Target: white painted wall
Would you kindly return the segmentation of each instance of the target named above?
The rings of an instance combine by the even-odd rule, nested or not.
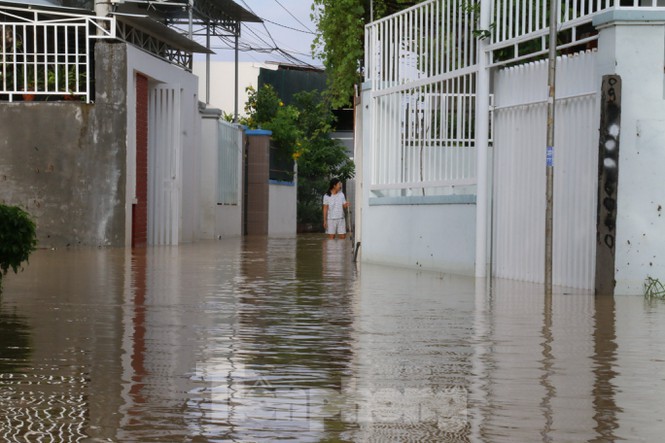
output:
[[[369,206],[364,210],[362,252],[362,259],[367,262],[401,266],[467,275],[474,275],[475,251],[475,204],[421,204],[417,205],[389,205]]]
[[[199,226],[199,214],[198,205],[201,124],[198,109],[198,77],[178,67],[165,62],[130,45],[126,45],[127,53],[127,177],[126,189],[125,246],[131,246],[132,203],[136,197],[136,89],[135,74],[139,72],[146,76],[153,82],[178,86],[181,91],[181,134],[182,156],[181,161],[182,169],[180,218],[180,242],[190,242],[197,238]]]
[[[217,205],[215,215],[215,238],[238,237],[242,235],[242,208],[241,203],[237,205]]]
[[[208,104],[213,107],[218,108],[227,113],[232,114],[234,111],[234,89],[235,75],[233,62],[217,61],[210,62],[210,95]],[[258,77],[261,68],[270,69],[277,69],[277,65],[255,62],[240,62],[238,68],[239,77],[238,94],[238,111],[240,116],[245,115],[244,108],[247,98],[246,87],[251,86],[256,89],[258,84]],[[199,77],[199,96],[201,101],[206,102],[206,65],[205,60],[195,60],[193,64],[193,73]]]
[[[656,11],[644,12],[640,21],[619,11],[607,11],[607,23],[600,26],[598,64],[599,75],[618,74],[622,80],[621,123],[616,237],[615,276],[616,281],[615,294],[641,294],[646,276],[665,279],[665,187],[663,183],[663,173],[665,169],[665,97],[663,72],[665,49],[665,15]]]
[[[292,184],[277,184],[271,183],[269,186],[269,194],[268,235],[272,237],[289,236],[296,235],[297,227],[297,187],[295,182]]]

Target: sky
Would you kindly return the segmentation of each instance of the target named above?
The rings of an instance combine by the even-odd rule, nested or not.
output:
[[[248,23],[242,23],[240,43],[241,51],[239,55],[240,61],[275,61],[299,64],[308,64],[319,67],[323,64],[318,60],[314,60],[311,55],[311,45],[316,27],[310,18],[312,0],[233,0],[238,4],[264,20],[264,24]],[[230,39],[228,44],[215,38],[211,43],[216,54],[213,60],[233,60],[234,52]],[[278,47],[281,51],[274,50],[267,52],[271,48]],[[250,47],[255,50],[248,50]]]

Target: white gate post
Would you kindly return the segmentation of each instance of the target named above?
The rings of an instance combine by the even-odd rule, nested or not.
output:
[[[488,194],[488,153],[489,131],[489,76],[487,42],[490,36],[479,40],[478,49],[478,68],[476,94],[476,136],[477,162],[476,181],[477,185],[476,198],[476,232],[475,273],[476,277],[487,277],[487,258]],[[491,1],[487,0],[481,0],[480,17],[480,29],[489,30]]]

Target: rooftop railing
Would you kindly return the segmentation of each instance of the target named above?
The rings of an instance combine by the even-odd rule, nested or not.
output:
[[[3,6],[0,10],[0,99],[9,101],[26,100],[62,100],[73,99],[91,102],[91,60],[92,42],[96,39],[115,38],[115,26],[112,18],[105,18],[52,11],[44,11]]]

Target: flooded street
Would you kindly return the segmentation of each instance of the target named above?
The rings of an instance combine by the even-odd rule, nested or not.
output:
[[[293,239],[249,238],[134,250],[114,249],[38,250],[23,273],[6,276],[0,306],[0,442],[116,441],[121,442],[247,442],[270,441],[324,442],[462,442],[661,441],[665,423],[665,301],[646,302],[642,297],[596,297],[584,293],[560,290],[547,301],[538,285],[496,279],[490,291],[483,280],[363,264],[353,264],[350,241],[325,241],[319,236],[306,235]]]

